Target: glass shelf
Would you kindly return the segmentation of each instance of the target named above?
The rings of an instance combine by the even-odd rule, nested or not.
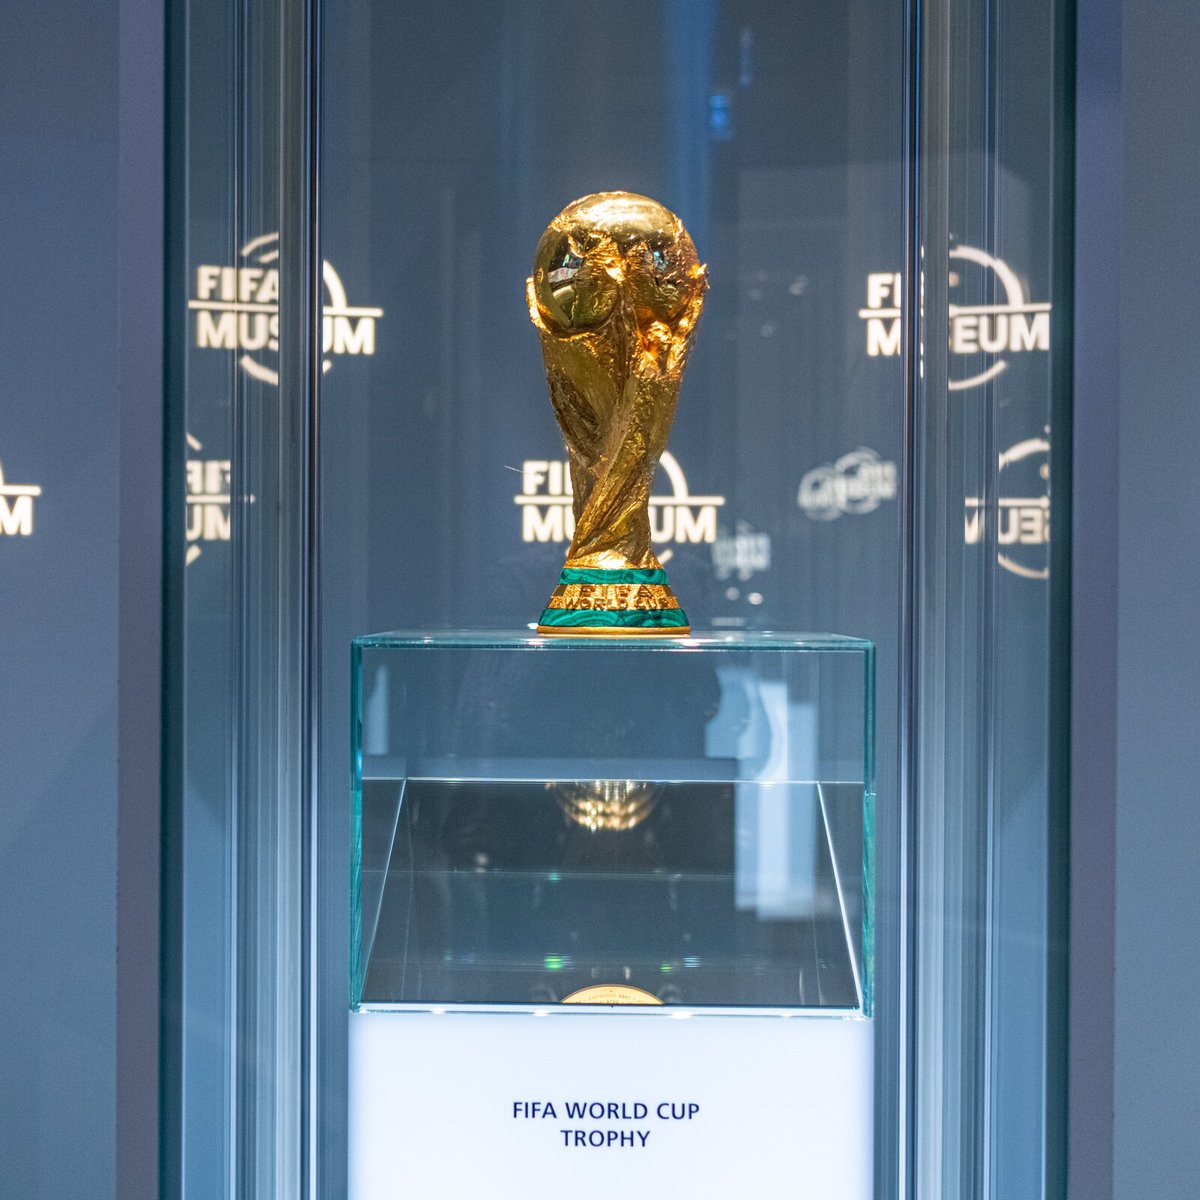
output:
[[[712,632],[653,640],[643,636],[605,637],[603,644],[612,650],[646,652],[693,652],[698,650],[743,653],[758,651],[843,652],[862,654],[871,649],[871,642],[843,635],[795,633],[756,630],[746,631]],[[556,635],[549,637],[509,630],[449,630],[397,631],[361,636],[353,642],[358,648],[414,648],[428,646],[469,649],[569,650],[576,653],[582,648],[593,650],[599,648],[595,636]]]

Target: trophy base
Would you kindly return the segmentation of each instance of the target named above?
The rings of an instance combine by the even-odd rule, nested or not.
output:
[[[536,635],[544,637],[611,637],[618,638],[651,636],[664,637],[688,637],[692,633],[689,625],[664,627],[644,626],[606,626],[592,625],[570,626],[549,626],[540,624],[536,626]]]
[[[598,637],[654,636],[683,637],[691,633],[687,618],[669,585],[666,572],[662,568],[628,569],[565,568],[536,629],[539,636]]]

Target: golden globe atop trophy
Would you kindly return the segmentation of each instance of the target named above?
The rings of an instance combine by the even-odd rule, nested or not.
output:
[[[526,292],[530,316],[540,336],[552,405],[567,448],[573,492],[574,534],[561,576],[536,629],[542,635],[596,636],[687,635],[691,630],[651,544],[649,505],[651,480],[666,443],[707,286],[706,271],[680,218],[654,200],[628,192],[603,192],[577,199],[554,218],[539,241]]]

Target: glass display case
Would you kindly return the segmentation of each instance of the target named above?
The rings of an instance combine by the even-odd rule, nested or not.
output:
[[[1060,1195],[1065,846],[1063,496],[1070,432],[1066,106],[1070,48],[1065,0],[818,0],[618,0],[583,7],[528,0],[433,6],[377,0],[172,0],[167,423],[181,486],[165,517],[178,542],[168,586],[167,922],[166,1194],[195,1196],[514,1197],[545,1177],[583,1197],[649,1189],[861,1200]],[[556,426],[524,288],[541,232],[577,196],[618,189],[654,197],[686,223],[710,283],[670,436],[647,496],[651,546],[691,620],[689,639],[599,645],[532,635],[573,531],[571,457]]]

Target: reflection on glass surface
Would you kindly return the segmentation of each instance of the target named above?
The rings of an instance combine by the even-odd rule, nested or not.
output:
[[[628,780],[589,780],[568,783],[555,782],[548,785],[568,820],[592,832],[603,831],[621,832],[633,829],[648,817],[657,805],[662,790],[659,784]]]
[[[375,780],[364,785],[363,812],[394,828],[361,1003],[368,1008],[384,1003],[557,1003],[584,986],[617,983],[643,988],[666,1004],[858,1008],[859,998],[830,846],[815,785],[755,784],[752,797],[737,783],[657,782],[637,785],[658,801],[631,829],[590,829],[565,818],[556,796],[538,781]],[[795,877],[767,871],[754,881],[737,877],[735,849],[739,808],[751,799],[785,808],[792,838],[803,845],[807,859]],[[862,807],[862,784],[830,784],[823,787],[825,802]],[[788,886],[802,898],[784,913],[769,903]],[[746,883],[764,892],[764,907],[739,900]]]

